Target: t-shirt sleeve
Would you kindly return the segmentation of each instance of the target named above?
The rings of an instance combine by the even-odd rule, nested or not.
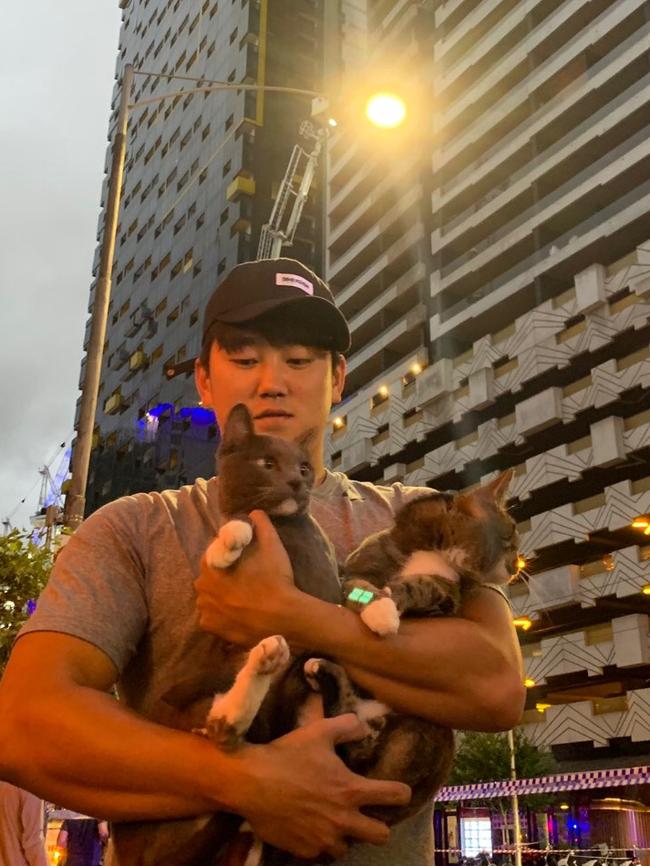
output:
[[[73,535],[57,556],[48,584],[38,600],[35,612],[21,630],[19,637],[33,632],[52,631],[67,634],[88,641],[106,653],[121,672],[135,651],[146,626],[147,612],[145,578],[146,568],[138,540],[147,538],[146,501],[138,497],[129,497],[109,504],[90,516]]]

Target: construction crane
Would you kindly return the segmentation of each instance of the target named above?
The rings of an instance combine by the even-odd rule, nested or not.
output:
[[[302,121],[298,132],[305,140],[313,142],[312,150],[308,152],[300,143],[294,146],[287,168],[276,197],[269,221],[262,226],[256,259],[280,258],[283,246],[291,246],[298,226],[304,205],[307,200],[322,148],[327,135],[327,127],[318,128],[309,121]]]

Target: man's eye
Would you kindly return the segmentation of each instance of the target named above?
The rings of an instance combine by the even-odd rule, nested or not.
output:
[[[289,358],[287,361],[288,364],[294,367],[305,367],[311,363],[311,358]]]
[[[276,464],[275,459],[269,456],[265,456],[256,459],[256,464],[268,470],[275,468]]]
[[[257,359],[253,358],[232,358],[231,362],[240,367],[252,367],[257,363]]]

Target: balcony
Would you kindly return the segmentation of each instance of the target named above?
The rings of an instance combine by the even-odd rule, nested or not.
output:
[[[253,196],[256,190],[255,180],[253,178],[242,176],[238,176],[228,185],[226,196],[229,201],[234,202],[238,200],[242,195]]]

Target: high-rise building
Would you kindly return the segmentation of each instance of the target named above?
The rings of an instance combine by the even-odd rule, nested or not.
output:
[[[352,326],[349,395],[333,416],[329,450],[332,465],[365,480],[427,485],[441,489],[466,489],[511,466],[516,469],[511,494],[530,576],[511,585],[512,608],[521,618],[529,692],[524,728],[534,742],[551,747],[564,767],[625,766],[650,758],[650,637],[650,446],[650,3],[639,0],[572,0],[431,2],[367,0],[368,63],[377,67],[398,56],[417,72],[422,88],[416,107],[421,134],[391,159],[373,158],[342,130],[330,145],[326,274]]]
[[[123,189],[113,273],[113,282],[86,509],[90,510],[122,493],[179,483],[212,471],[216,439],[212,420],[196,410],[196,397],[190,372],[166,380],[165,371],[195,357],[200,348],[201,310],[220,278],[239,261],[255,258],[261,226],[267,222],[302,121],[310,116],[311,100],[294,94],[232,90],[184,95],[178,92],[215,81],[320,90],[322,82],[322,5],[319,0],[252,0],[191,2],[187,0],[121,0],[123,15],[108,141],[113,139],[124,64],[131,63],[136,71],[131,103],[144,103],[168,92],[177,96],[131,108]],[[321,269],[321,213],[319,184],[314,183],[290,253],[316,269]],[[98,242],[103,234],[103,212],[99,217]],[[92,270],[96,276],[99,263],[99,245]],[[94,282],[90,291],[89,312],[94,304]],[[104,207],[108,183],[106,178],[101,198]],[[111,147],[109,143],[105,171],[110,167]],[[88,346],[90,319],[83,346]],[[84,378],[85,360],[81,367],[80,386]]]

